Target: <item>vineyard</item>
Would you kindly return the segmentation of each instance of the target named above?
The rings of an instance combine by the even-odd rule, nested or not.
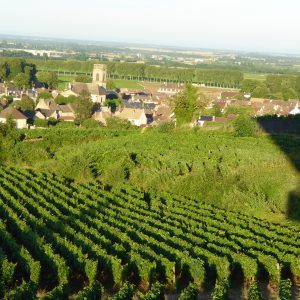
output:
[[[299,228],[291,225],[281,225],[243,214],[230,212],[196,200],[161,192],[143,191],[127,184],[118,189],[98,183],[78,184],[71,180],[48,173],[36,173],[32,171],[3,167],[0,172],[0,298],[9,299],[33,299],[37,297],[47,299],[98,299],[130,299],[134,296],[138,299],[163,299],[163,294],[172,295],[181,299],[196,299],[198,294],[205,299],[286,299],[300,299],[300,251]]]

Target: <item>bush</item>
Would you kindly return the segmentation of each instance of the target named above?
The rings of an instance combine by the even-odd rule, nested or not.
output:
[[[86,128],[98,128],[100,127],[100,123],[99,122],[95,120],[90,118],[91,119],[87,119],[82,122],[82,126]]]
[[[163,133],[167,133],[173,131],[175,128],[175,123],[171,121],[170,122],[166,121],[167,122],[164,122],[157,126],[156,129],[157,131]]]
[[[134,127],[131,123],[130,121],[117,118],[113,117],[114,118],[109,118],[106,120],[106,124],[108,128],[113,129],[130,129]]]
[[[64,121],[60,121],[62,122],[57,123],[56,127],[61,128],[73,128],[77,127],[74,122]]]
[[[59,121],[56,119],[52,117],[47,120],[48,121],[48,125],[51,126],[56,126]]]
[[[35,119],[33,124],[37,127],[48,127],[48,121],[43,119]]]
[[[235,135],[240,137],[244,137],[255,136],[257,130],[255,121],[249,116],[245,115],[241,115],[237,117],[237,118],[234,122]]]

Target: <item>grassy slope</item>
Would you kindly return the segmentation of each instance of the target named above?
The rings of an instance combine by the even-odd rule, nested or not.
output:
[[[146,188],[151,188],[194,197],[230,210],[247,212],[252,214],[274,219],[283,217],[287,210],[289,193],[297,188],[299,181],[299,175],[285,155],[271,139],[263,136],[256,138],[240,138],[234,137],[228,133],[209,132],[180,131],[175,133],[167,133],[147,132],[142,134],[137,132],[125,136],[100,138],[98,137],[86,138],[86,142],[76,145],[76,139],[70,139],[67,145],[56,146],[55,138],[48,139],[35,143],[23,143],[19,149],[25,158],[22,163],[43,171],[49,171],[84,181],[97,179],[112,185],[117,185],[123,181],[127,181],[134,185]]]

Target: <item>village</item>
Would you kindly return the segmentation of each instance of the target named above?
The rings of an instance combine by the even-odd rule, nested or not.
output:
[[[144,89],[136,90],[125,88],[107,89],[107,70],[105,65],[94,64],[92,83],[70,82],[67,88],[63,90],[52,90],[41,87],[24,90],[17,88],[12,84],[0,83],[0,122],[5,123],[8,118],[12,118],[19,129],[26,128],[35,129],[48,121],[63,122],[74,122],[76,118],[76,112],[72,103],[64,103],[61,99],[78,96],[84,91],[88,93],[92,102],[96,104],[91,112],[91,118],[105,126],[109,118],[118,118],[124,120],[128,120],[131,124],[139,127],[156,126],[164,122],[176,122],[173,106],[174,98],[177,94],[183,91],[186,86],[182,83],[169,83],[157,84],[145,83]],[[199,89],[206,100],[206,107],[198,117],[194,118],[190,126],[204,126],[205,123],[212,122],[225,123],[235,119],[240,109],[248,110],[253,117],[271,116],[283,117],[300,114],[299,100],[276,100],[251,97],[251,94],[245,94],[237,90],[228,89],[206,88],[202,85]],[[34,109],[26,110],[18,108],[16,104],[25,99],[32,99],[35,105]],[[112,108],[111,101],[115,101],[118,105]],[[47,97],[43,98],[46,93]]]

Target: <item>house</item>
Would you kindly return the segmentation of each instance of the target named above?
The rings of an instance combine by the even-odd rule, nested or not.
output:
[[[300,108],[298,107],[296,107],[290,111],[289,114],[290,115],[296,115],[300,114]]]
[[[58,112],[57,110],[41,109],[37,109],[35,113],[35,118],[46,120],[48,120],[50,118],[58,119]]]
[[[25,115],[15,108],[11,106],[6,108],[0,112],[0,123],[6,123],[7,119],[10,117],[16,122],[16,126],[18,129],[27,128],[27,118]]]
[[[121,110],[116,112],[115,115],[117,117],[128,120],[134,125],[138,126],[147,125],[147,117],[144,109],[138,109],[126,108],[122,108]]]
[[[83,91],[87,91],[91,96],[92,101],[95,103],[104,103],[106,99],[106,89],[103,87],[95,83],[88,83],[72,82],[74,83],[70,84],[70,90],[77,95],[78,95]]]
[[[58,105],[56,103],[53,99],[46,100],[44,99],[40,99],[38,103],[35,108],[35,110],[41,109],[56,110],[58,109]]]
[[[157,93],[162,93],[167,94],[174,95],[183,91],[184,89],[184,85],[182,84],[162,84],[157,91]]]
[[[78,95],[71,90],[65,90],[67,91],[63,91],[58,94],[60,95],[67,98],[67,97],[72,96],[76,96]]]
[[[153,118],[154,124],[158,124],[163,122],[172,121],[174,120],[174,114],[170,106],[166,104],[161,104],[155,108]]]
[[[59,106],[57,105],[53,99],[48,100],[42,99],[41,98],[35,108],[36,114],[35,113],[35,118],[42,119],[46,120],[50,118],[58,119],[58,114]]]
[[[60,120],[65,121],[74,122],[75,118],[75,111],[70,103],[66,105],[59,105],[58,108],[58,116]]]
[[[111,112],[108,108],[104,107],[102,107],[101,110],[94,112],[94,114],[92,116],[93,119],[99,122],[100,122],[105,125],[108,123],[106,121],[107,119],[112,117],[112,113]]]

